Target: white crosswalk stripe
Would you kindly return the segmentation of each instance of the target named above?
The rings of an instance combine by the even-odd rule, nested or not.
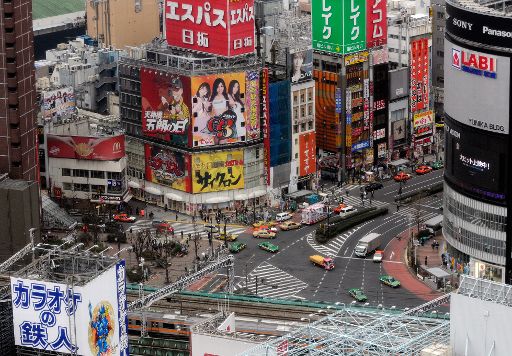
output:
[[[247,286],[249,294],[273,298],[290,298],[301,291],[308,286],[306,283],[300,280],[267,262],[262,263],[248,274],[249,282]],[[241,281],[235,286],[235,290],[243,287],[245,282],[246,281]],[[257,283],[257,294],[256,291],[256,285]],[[256,279],[259,281],[256,283]]]
[[[174,228],[174,236],[180,235],[183,230],[183,236],[186,237],[190,234],[194,235],[194,225],[191,223],[173,223],[169,224]],[[148,220],[139,220],[134,223],[128,230],[135,232],[142,229],[151,228],[152,222]],[[226,226],[226,233],[231,234],[237,235],[243,233],[248,227],[240,227]],[[207,238],[208,234],[208,230],[206,230],[202,224],[197,224],[196,231],[199,235],[201,237]],[[220,227],[220,231],[223,232],[223,226],[221,223]]]
[[[318,244],[315,239],[314,233],[307,234],[306,239],[308,243],[315,251],[319,252],[324,255],[332,258],[336,257],[342,249],[343,245],[347,239],[366,224],[366,223],[354,228],[342,234],[331,240],[325,244]]]
[[[347,198],[347,196],[343,196],[343,203],[347,205],[350,205],[363,207],[360,196],[349,195]],[[367,195],[367,199],[364,200],[364,207],[381,207],[388,206],[389,204],[385,202],[374,200],[372,198],[371,205],[369,199],[369,195]],[[341,203],[341,198],[339,200]]]

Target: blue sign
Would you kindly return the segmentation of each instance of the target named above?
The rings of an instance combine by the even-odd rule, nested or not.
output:
[[[352,121],[352,114],[348,113],[346,115],[346,123],[347,125],[351,125]]]
[[[342,95],[341,88],[336,88],[335,97],[335,113],[337,114],[341,114],[342,112]]]
[[[362,149],[370,147],[370,141],[368,140],[364,140],[366,141],[361,141],[353,144],[352,147],[352,152],[356,152],[362,150]]]

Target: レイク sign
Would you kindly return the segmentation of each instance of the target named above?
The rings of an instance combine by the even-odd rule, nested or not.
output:
[[[472,74],[489,78],[496,79],[497,59],[496,57],[480,53],[470,51],[462,49],[452,48],[452,66],[457,69]]]
[[[165,21],[167,42],[171,46],[188,49],[229,57],[252,53],[254,49],[254,0],[234,1],[212,0],[198,3],[192,0],[166,0],[165,5]]]

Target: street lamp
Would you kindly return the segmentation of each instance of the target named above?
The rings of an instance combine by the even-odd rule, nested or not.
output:
[[[122,252],[126,251],[130,251],[133,250],[133,246],[129,246],[129,247],[124,248],[115,253],[113,256],[117,256]]]
[[[99,253],[100,256],[103,257],[103,254],[107,251],[111,249],[113,249],[113,248],[112,246],[108,246],[108,247],[101,251]]]

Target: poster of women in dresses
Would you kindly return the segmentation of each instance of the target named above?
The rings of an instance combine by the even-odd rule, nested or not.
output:
[[[245,129],[246,113],[245,86],[246,82],[245,73],[238,73],[224,74],[220,76],[209,76],[193,77],[191,83],[193,96],[192,101],[193,131],[193,146],[208,146],[235,143],[241,141],[245,141],[246,130]]]

